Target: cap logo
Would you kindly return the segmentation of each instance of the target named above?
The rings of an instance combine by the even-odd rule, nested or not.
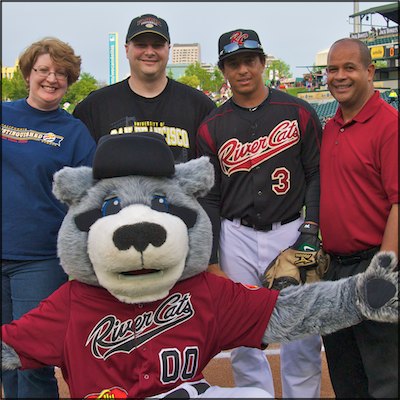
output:
[[[230,36],[231,43],[237,42],[239,45],[243,45],[244,40],[245,40],[250,36],[247,34],[239,31],[234,33]]]
[[[157,19],[152,17],[147,17],[143,19],[139,19],[137,23],[138,26],[143,26],[143,25],[148,28],[152,28],[155,26],[161,26],[161,22]]]

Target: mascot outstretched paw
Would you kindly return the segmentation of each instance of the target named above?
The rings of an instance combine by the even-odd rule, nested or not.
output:
[[[397,258],[393,252],[380,252],[374,256],[368,268],[364,273],[357,276],[356,291],[357,289],[357,305],[364,318],[377,321],[388,322],[398,322],[398,271],[396,271],[398,264]]]

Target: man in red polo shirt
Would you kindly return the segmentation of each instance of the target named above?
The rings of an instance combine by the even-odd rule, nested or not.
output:
[[[377,250],[391,250],[398,254],[398,204],[399,200],[398,181],[398,111],[381,99],[379,92],[374,90],[373,79],[375,70],[368,47],[360,40],[347,38],[336,41],[330,48],[327,65],[327,78],[328,88],[339,104],[336,115],[326,124],[322,138],[320,169],[321,183],[320,226],[324,248],[331,256],[331,265],[325,276],[325,280],[336,280],[364,271]],[[398,325],[364,321],[357,325],[323,337],[332,384],[337,397],[382,398],[398,398]]]

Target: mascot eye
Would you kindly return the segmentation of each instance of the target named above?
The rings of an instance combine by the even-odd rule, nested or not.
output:
[[[120,199],[117,197],[113,197],[105,200],[102,205],[101,209],[95,209],[89,210],[81,214],[75,216],[75,224],[79,230],[85,232],[89,232],[91,226],[99,219],[108,215],[116,214],[121,210]]]
[[[113,198],[106,199],[103,203],[101,210],[102,217],[106,216],[116,214],[121,210],[121,202],[119,198],[117,197],[111,197]]]
[[[178,217],[185,223],[188,228],[192,228],[195,224],[197,219],[197,213],[189,208],[178,206],[173,205],[168,203],[166,196],[158,195],[154,195],[152,200],[151,207],[154,210],[161,212],[165,212],[174,215]]]
[[[169,204],[167,200],[166,196],[160,195],[154,195],[151,204],[151,208],[154,210],[162,212],[168,212],[169,210]]]

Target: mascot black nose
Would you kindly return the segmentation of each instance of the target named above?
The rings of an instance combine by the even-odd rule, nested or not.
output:
[[[119,250],[128,250],[132,246],[138,251],[143,252],[149,244],[151,244],[156,247],[160,247],[166,240],[166,230],[161,226],[157,224],[145,222],[129,225],[125,225],[119,228],[114,232],[113,239],[114,243]]]

